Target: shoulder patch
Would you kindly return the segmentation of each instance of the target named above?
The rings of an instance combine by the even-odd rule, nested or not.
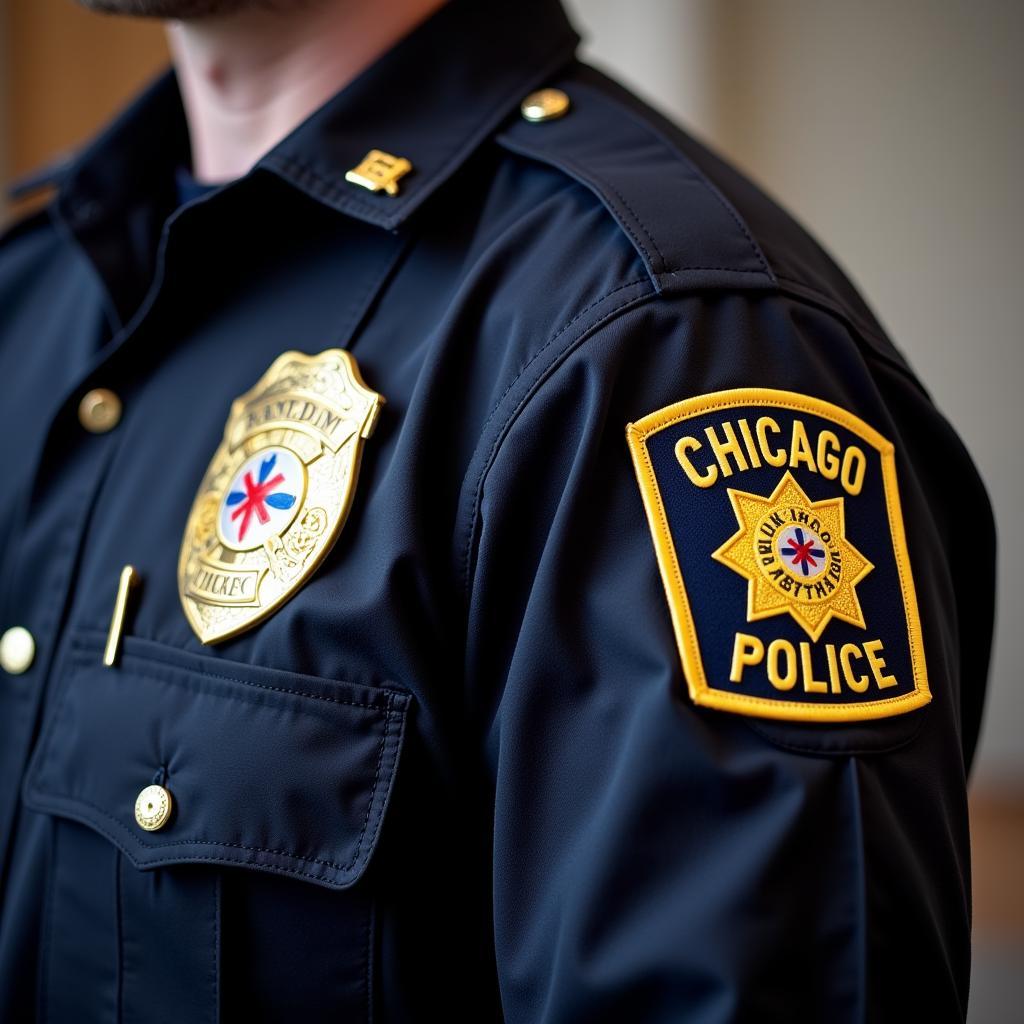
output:
[[[627,437],[652,536],[690,695],[696,704],[747,715],[796,721],[848,722],[893,716],[920,707],[930,701],[918,609],[900,506],[893,444],[856,416],[829,402],[786,391],[751,388],[712,393],[675,403],[627,425]]]

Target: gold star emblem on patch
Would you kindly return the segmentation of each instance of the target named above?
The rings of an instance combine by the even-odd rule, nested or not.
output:
[[[750,622],[789,612],[815,642],[833,617],[866,629],[866,624],[856,591],[857,584],[875,567],[846,538],[844,499],[839,497],[812,502],[788,470],[772,494],[768,498],[731,488],[727,491],[740,528],[711,556],[749,580],[747,618]]]

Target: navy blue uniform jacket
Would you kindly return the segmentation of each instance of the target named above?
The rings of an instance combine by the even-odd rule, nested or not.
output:
[[[28,670],[0,673],[0,1020],[102,1024],[120,1022],[505,1020],[514,1024],[963,1020],[969,977],[970,882],[966,786],[985,688],[992,618],[993,527],[987,497],[959,440],[848,281],[808,235],[736,171],[573,54],[578,39],[553,1],[493,5],[454,0],[391,50],[236,180],[179,204],[174,171],[190,162],[175,74],[168,70],[98,137],[53,172],[55,198],[8,231],[0,248],[0,631],[21,625],[36,642]],[[346,349],[385,404],[365,449],[347,520],[325,560],[273,614],[228,640],[201,644],[179,600],[176,566],[190,508],[232,406],[283,353]],[[397,195],[369,191],[344,177],[373,148],[411,161]],[[116,665],[101,662],[121,570],[138,569]],[[78,402],[96,387],[116,392],[124,411],[113,430],[83,430]],[[174,816],[158,831],[138,827],[135,795],[155,782],[173,794]],[[527,122],[519,102],[541,86],[563,90],[572,105],[557,121]]]

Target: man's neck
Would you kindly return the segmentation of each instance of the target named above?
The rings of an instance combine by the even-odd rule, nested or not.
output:
[[[253,9],[186,22],[168,22],[167,34],[181,90],[190,135],[193,175],[200,181],[215,183],[239,177],[280,140],[444,2],[440,0],[389,0],[385,4],[356,0],[308,0],[281,10]]]

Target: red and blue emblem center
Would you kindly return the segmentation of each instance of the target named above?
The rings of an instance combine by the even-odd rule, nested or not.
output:
[[[285,482],[285,475],[279,472],[271,476],[278,457],[274,453],[261,462],[258,480],[253,480],[251,471],[245,473],[243,479],[244,491],[235,490],[228,493],[226,500],[228,506],[238,506],[230,515],[232,522],[238,522],[237,540],[244,541],[251,520],[254,514],[260,523],[267,524],[271,519],[266,507],[283,510],[291,509],[297,500],[296,495],[280,489]]]
[[[291,523],[298,511],[304,497],[306,474],[301,460],[288,449],[277,446],[254,453],[239,466],[221,502],[218,526],[220,538],[228,547],[241,551],[259,547],[272,535],[282,533]]]
[[[812,578],[821,574],[827,568],[827,553],[824,543],[814,531],[801,527],[790,527],[782,532],[777,543],[777,551],[784,565],[797,577]]]

